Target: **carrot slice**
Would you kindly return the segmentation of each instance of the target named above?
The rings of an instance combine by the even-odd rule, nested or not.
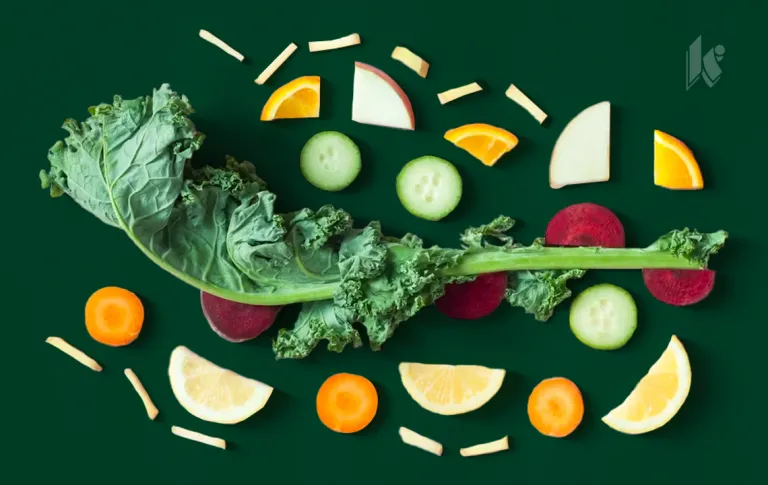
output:
[[[355,433],[365,428],[373,419],[376,414],[378,406],[378,396],[375,387],[367,378],[357,375],[346,373],[338,373],[328,378],[319,389],[316,400],[317,413],[320,420],[325,426],[334,431],[341,433]]]
[[[85,319],[87,331],[93,339],[103,344],[116,347],[128,345],[137,338],[142,328],[144,319],[144,308],[142,302],[133,292],[117,287],[105,287],[92,294],[86,303],[85,312]]]
[[[557,438],[562,438],[568,436],[578,427],[582,420],[584,412],[583,397],[578,387],[569,379],[562,377],[553,377],[542,381],[536,386],[529,397],[528,406],[529,419],[534,428],[544,435]]]

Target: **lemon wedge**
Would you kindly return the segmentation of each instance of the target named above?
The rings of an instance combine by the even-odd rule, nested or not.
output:
[[[650,432],[663,426],[675,416],[687,398],[691,383],[691,369],[687,354],[680,340],[673,335],[666,349],[623,402],[602,418],[603,422],[615,430],[629,434],[638,434]]]
[[[191,414],[202,420],[223,424],[233,424],[243,421],[263,408],[272,394],[273,388],[261,382],[241,376],[232,371],[218,366],[196,354],[184,346],[179,346],[172,350],[168,372],[173,393],[181,405]]]
[[[473,411],[483,406],[499,391],[505,376],[506,371],[502,369],[493,369],[481,366],[471,365],[454,365],[411,363],[402,363],[398,365],[402,383],[409,394],[421,407],[436,414],[447,415],[461,414]]]

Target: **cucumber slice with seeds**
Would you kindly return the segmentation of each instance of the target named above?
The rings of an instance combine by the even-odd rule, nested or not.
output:
[[[396,181],[397,193],[401,203],[412,215],[428,220],[437,221],[447,216],[456,208],[462,196],[462,179],[456,167],[446,160],[433,156],[423,156],[410,161],[401,170]]]
[[[629,292],[612,284],[598,284],[586,289],[576,297],[572,303],[570,311],[570,328],[578,340],[591,348],[601,350],[614,350],[622,347],[630,340],[637,326],[637,311],[635,302]]]
[[[361,158],[358,146],[345,134],[335,131],[325,131],[316,134],[311,137],[302,149],[300,157],[300,166],[302,174],[309,183],[322,190],[331,191],[339,191],[349,186],[357,177],[361,169]]]

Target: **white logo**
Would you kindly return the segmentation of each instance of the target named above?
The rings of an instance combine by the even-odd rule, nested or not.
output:
[[[723,45],[718,45],[711,49],[702,56],[702,36],[700,35],[689,47],[686,52],[686,91],[690,89],[701,77],[711,89],[719,80],[722,73],[719,63],[724,58],[725,49]]]

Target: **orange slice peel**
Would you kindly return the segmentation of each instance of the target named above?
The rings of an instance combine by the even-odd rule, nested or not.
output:
[[[458,147],[463,149],[482,162],[485,166],[493,166],[504,155],[516,147],[519,141],[515,135],[508,131],[498,127],[483,123],[472,123],[448,130],[443,137]]]
[[[674,190],[701,190],[704,186],[703,178],[697,161],[689,147],[680,140],[659,130],[654,130],[654,185]]]
[[[291,81],[276,89],[272,94],[263,107],[260,119],[266,121],[281,119],[318,118],[320,109],[320,76],[302,76]]]

